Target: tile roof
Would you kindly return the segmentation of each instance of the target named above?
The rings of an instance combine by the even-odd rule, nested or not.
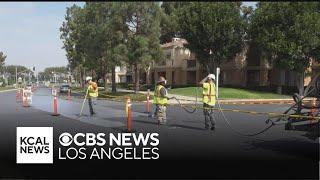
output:
[[[185,39],[180,38],[176,40],[172,40],[171,42],[167,43],[161,45],[162,48],[166,48],[174,46],[180,47],[184,47],[185,44],[189,44],[188,43]]]

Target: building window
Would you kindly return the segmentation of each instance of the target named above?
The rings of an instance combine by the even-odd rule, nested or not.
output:
[[[258,70],[248,70],[247,73],[247,82],[248,84],[246,85],[251,86],[258,86],[260,81],[260,71]]]
[[[176,72],[172,71],[172,85],[173,85],[177,84],[175,82],[175,73]]]
[[[190,85],[196,85],[196,71],[187,71],[187,77],[186,81],[187,79],[187,84]]]
[[[267,79],[268,77],[267,81],[270,85],[272,78],[272,70],[268,70],[268,72]]]
[[[167,60],[171,59],[171,54],[169,52],[166,56],[166,59],[169,59]]]
[[[196,60],[187,60],[187,68],[192,68],[196,67]]]

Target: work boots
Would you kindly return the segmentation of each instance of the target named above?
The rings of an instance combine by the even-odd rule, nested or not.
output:
[[[215,126],[212,126],[210,129],[209,126],[205,126],[205,130],[209,130],[209,129],[213,131],[215,130]]]
[[[159,119],[158,120],[159,125],[166,125],[166,119],[161,118]]]

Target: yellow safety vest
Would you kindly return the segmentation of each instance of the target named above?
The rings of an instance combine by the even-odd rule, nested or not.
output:
[[[203,103],[205,103],[209,105],[214,106],[216,101],[215,96],[216,95],[215,88],[215,84],[213,83],[203,83]],[[209,97],[210,95],[211,99]]]
[[[91,84],[88,86],[88,95],[91,97],[98,97],[98,89],[97,87],[95,91],[93,87]]]
[[[168,101],[166,97],[161,97],[160,90],[165,87],[161,85],[157,85],[154,93],[153,103],[155,104],[162,105],[166,105]]]

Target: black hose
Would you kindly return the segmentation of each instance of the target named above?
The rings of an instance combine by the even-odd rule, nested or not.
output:
[[[256,136],[265,132],[271,128],[272,126],[276,125],[278,124],[276,124],[272,121],[269,119],[265,122],[268,122],[266,123],[271,122],[270,126],[268,126],[265,128],[255,133],[250,134],[246,134],[239,131],[233,128],[230,123],[221,109],[222,109],[220,103],[218,99],[217,100],[220,111],[221,115],[222,113],[223,118],[231,130],[232,130],[236,133],[242,136],[247,136],[249,137]]]
[[[185,107],[181,104],[180,100],[175,97],[171,97],[170,99],[175,99],[178,103],[181,108],[182,108],[187,112],[191,114],[196,112],[197,108],[192,108],[194,109],[190,111],[190,110]]]
[[[198,88],[200,87],[197,87],[196,91],[196,95],[195,108],[194,108],[191,110],[190,110],[183,106],[179,99],[175,97],[171,97],[170,99],[175,99],[178,103],[180,107],[186,111],[186,112],[191,114],[196,112],[197,108],[198,96]]]
[[[218,105],[220,110],[219,110],[222,115],[224,120],[226,121],[229,128],[239,135],[244,136],[250,137],[255,136],[256,136],[265,132],[271,128],[273,126],[278,124],[275,124],[272,120],[268,119],[266,122],[266,123],[271,122],[271,124],[265,128],[257,132],[250,134],[246,134],[239,131],[235,129],[231,126],[231,123],[230,123],[221,109],[222,109],[220,103],[218,99],[217,98]],[[175,99],[177,101],[181,108],[183,108],[186,112],[190,113],[194,113],[196,111],[197,107],[196,105],[195,108],[191,111],[190,111],[181,104],[180,100],[175,97],[173,97],[169,99]]]

